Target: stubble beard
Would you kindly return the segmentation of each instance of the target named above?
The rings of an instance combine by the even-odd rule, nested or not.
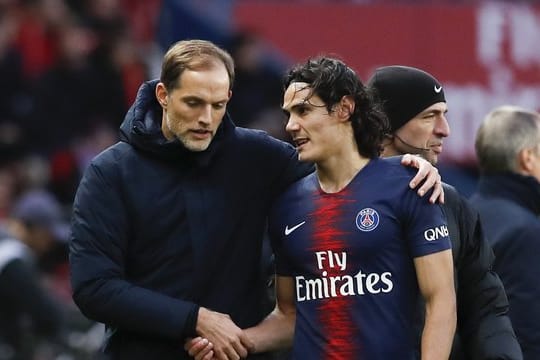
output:
[[[182,133],[174,126],[175,124],[173,122],[167,115],[166,120],[169,131],[187,150],[194,152],[201,152],[207,150],[210,144],[213,139],[213,136],[206,140],[193,140],[189,139],[189,133]]]

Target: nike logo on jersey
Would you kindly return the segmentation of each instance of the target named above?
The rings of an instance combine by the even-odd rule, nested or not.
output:
[[[287,236],[300,227],[305,224],[306,221],[304,221],[300,223],[290,228],[289,229],[288,225],[287,225],[284,232],[285,234],[285,236]]]
[[[435,84],[434,89],[434,90],[436,93],[440,93],[442,89],[442,86],[437,87]]]

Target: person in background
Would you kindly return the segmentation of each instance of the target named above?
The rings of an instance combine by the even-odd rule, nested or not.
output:
[[[231,41],[230,51],[236,65],[235,74],[234,95],[228,105],[228,110],[237,126],[264,130],[274,137],[285,140],[290,140],[281,122],[276,120],[283,118],[283,114],[280,110],[280,105],[282,98],[281,69],[276,65],[271,65],[271,56],[262,39],[252,32],[243,31],[236,34]]]
[[[503,285],[499,277],[492,269],[494,262],[493,252],[484,235],[478,212],[451,185],[443,184],[445,196],[443,207],[448,223],[448,230],[452,243],[458,311],[457,332],[451,359],[522,359],[521,351],[508,316],[508,302]],[[406,66],[385,66],[377,69],[368,82],[377,93],[382,102],[390,122],[392,133],[387,138],[384,144],[383,157],[411,153],[417,153],[435,165],[443,149],[444,139],[450,135],[450,128],[446,116],[448,110],[443,87],[437,79],[430,74],[420,69]]]
[[[32,359],[40,341],[47,341],[52,347],[67,348],[65,316],[59,301],[43,286],[40,272],[37,265],[40,258],[58,241],[65,241],[69,227],[62,218],[59,206],[50,195],[39,191],[32,191],[22,196],[14,205],[9,217],[0,229],[0,359]]]
[[[510,306],[509,314],[524,355],[525,360],[540,359],[540,284],[538,280],[540,273],[540,267],[537,257],[540,251],[540,114],[534,111],[513,106],[501,106],[491,111],[484,119],[476,135],[476,152],[481,173],[477,191],[471,198],[471,203],[478,209],[488,239],[495,253],[494,269],[500,276],[505,286]]]

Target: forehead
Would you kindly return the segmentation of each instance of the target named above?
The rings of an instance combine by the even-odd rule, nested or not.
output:
[[[311,88],[308,83],[302,82],[292,82],[287,88],[284,94],[283,109],[289,109],[294,106],[299,104],[304,103],[309,99],[310,99],[316,96],[311,96]]]
[[[216,64],[212,66],[196,69],[185,69],[180,76],[178,87],[174,90],[184,93],[211,92],[221,96],[224,94],[228,94],[230,82],[227,70],[223,64]]]
[[[433,112],[439,112],[444,113],[448,111],[448,108],[446,102],[439,102],[430,106],[423,110],[420,114],[423,114]]]

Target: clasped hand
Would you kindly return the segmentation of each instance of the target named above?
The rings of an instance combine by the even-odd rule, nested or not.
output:
[[[196,331],[199,337],[187,339],[184,345],[185,350],[193,357],[197,360],[209,360],[213,359],[224,360],[237,360],[246,358],[249,352],[253,350],[253,344],[244,333],[231,319],[229,315],[224,314],[206,309],[201,307],[199,311]]]

